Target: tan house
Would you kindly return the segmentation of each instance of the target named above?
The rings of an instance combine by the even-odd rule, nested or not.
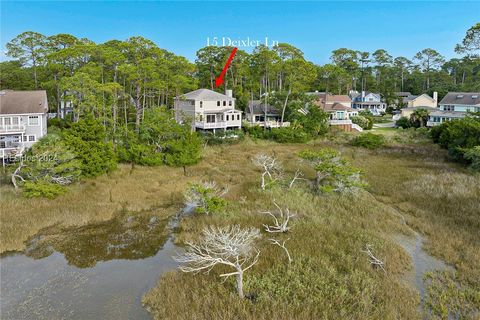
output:
[[[407,106],[408,108],[415,107],[428,107],[435,108],[437,107],[438,93],[434,91],[433,98],[426,94],[424,94],[417,96],[410,96],[406,98]]]
[[[352,101],[348,95],[334,95],[327,93],[317,93],[314,103],[316,105],[329,114],[329,122],[330,126],[334,126],[339,129],[343,131],[362,131],[362,128],[351,121],[351,117],[358,116],[358,110],[351,108]]]

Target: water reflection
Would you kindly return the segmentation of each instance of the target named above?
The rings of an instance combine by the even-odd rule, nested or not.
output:
[[[45,229],[29,240],[25,254],[35,259],[40,259],[49,256],[56,251],[62,253],[69,264],[81,268],[89,268],[94,266],[100,261],[106,261],[117,259],[135,260],[153,256],[160,250],[167,240],[168,235],[166,230],[167,220],[160,220],[157,216],[123,214],[107,221],[99,222],[80,227],[60,228],[56,226]]]

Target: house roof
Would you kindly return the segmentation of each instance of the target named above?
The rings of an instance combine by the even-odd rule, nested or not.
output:
[[[425,97],[432,101],[433,102],[435,102],[435,100],[427,94],[425,93],[423,94],[422,94],[418,96],[410,96],[406,98],[410,101],[411,101],[421,97]]]
[[[394,94],[400,97],[408,97],[413,95],[409,92],[397,92]]]
[[[253,114],[266,114],[264,113],[277,115],[279,114],[278,110],[274,106],[267,104],[266,106],[265,103],[259,100],[250,100],[248,104],[247,112]]]
[[[451,104],[476,105],[480,104],[480,93],[470,92],[471,93],[463,92],[449,92],[440,102],[439,104]]]
[[[45,90],[30,91],[24,91],[2,90],[0,93],[0,114],[14,114],[45,113],[48,111],[48,106],[47,95]]]
[[[431,112],[429,115],[430,117],[434,116],[439,117],[446,117],[457,118],[461,118],[465,117],[466,113],[465,112],[451,111],[447,111],[438,110]]]
[[[180,97],[176,97],[176,99],[181,98],[181,99],[192,100],[213,101],[224,100],[234,100],[236,99],[223,94],[207,89],[197,89],[199,90],[192,91],[179,96]]]
[[[322,109],[327,112],[342,111],[356,111],[355,109],[348,107],[340,103],[335,102],[335,103],[332,104],[328,103],[324,106],[322,106]]]

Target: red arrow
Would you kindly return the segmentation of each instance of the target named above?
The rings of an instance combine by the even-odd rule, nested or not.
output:
[[[215,83],[217,88],[224,83],[224,76],[227,70],[231,63],[231,62],[235,55],[237,51],[237,50],[236,46],[232,51],[220,75],[220,76],[215,79]]]

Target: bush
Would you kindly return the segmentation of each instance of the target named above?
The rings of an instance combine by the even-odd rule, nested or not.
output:
[[[66,188],[60,185],[56,184],[49,183],[45,181],[36,181],[38,182],[26,181],[23,186],[23,195],[27,197],[45,197],[51,199],[66,192]]]
[[[411,126],[410,120],[406,117],[401,117],[400,119],[396,121],[396,126],[404,129],[412,127]]]
[[[75,153],[77,158],[81,161],[81,170],[83,176],[92,177],[97,176],[115,169],[117,164],[117,159],[113,149],[112,143],[106,141],[106,130],[99,120],[95,119],[91,116],[87,116],[86,118],[72,124],[71,128],[64,131],[63,136],[65,142],[69,149]]]
[[[372,129],[374,123],[374,119],[372,114],[371,112],[367,110],[364,110],[359,112],[359,116],[361,116],[367,119],[368,121],[368,125],[364,129],[368,130]]]
[[[368,149],[376,149],[380,147],[385,145],[385,139],[383,135],[378,135],[371,133],[365,133],[358,136],[353,139],[352,144],[354,146],[364,147]]]
[[[475,146],[475,147],[468,149],[465,150],[464,157],[467,160],[471,163],[470,166],[473,170],[480,171],[480,146]]]
[[[358,115],[360,116],[353,116],[351,119],[351,120],[353,123],[358,125],[363,129],[367,130],[370,126],[370,120],[363,116]]]
[[[205,214],[218,213],[226,207],[227,201],[221,197],[226,193],[226,190],[220,190],[214,182],[205,182],[201,184],[195,183],[190,185],[184,194],[187,204],[195,207],[195,213]]]
[[[296,129],[289,127],[285,127],[281,128],[272,128],[268,136],[273,140],[280,143],[302,143],[307,142],[310,138],[306,132],[301,129]]]

